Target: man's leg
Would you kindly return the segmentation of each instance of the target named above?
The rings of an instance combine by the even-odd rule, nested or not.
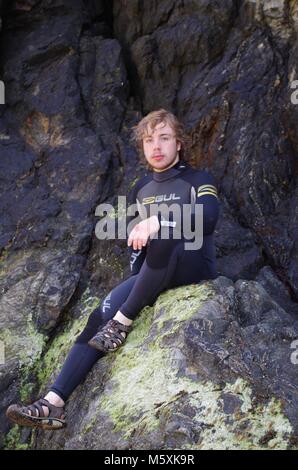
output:
[[[136,317],[140,310],[146,305],[153,305],[159,294],[170,286],[174,276],[179,257],[184,249],[184,240],[173,239],[167,240],[152,239],[147,249],[146,257],[138,275],[136,281],[127,298],[120,307],[119,311],[128,318],[132,320]]]
[[[69,363],[65,363],[65,374],[63,368],[51,390],[56,390],[61,397],[67,398],[75,387],[81,382],[93,365],[104,353],[89,346],[88,342],[100,327],[104,325],[112,318],[116,318],[119,313],[132,321],[145,305],[153,305],[160,293],[169,288],[200,282],[202,280],[216,277],[211,269],[202,257],[200,250],[186,251],[184,247],[185,240],[164,240],[152,239],[148,247],[146,258],[138,274],[127,279],[113,289],[105,298],[98,309],[92,313],[85,329],[77,339],[73,349],[74,361],[70,358]],[[75,368],[76,374],[72,377],[72,372]],[[77,349],[81,349],[80,354]]]
[[[214,265],[202,256],[202,250],[185,250],[185,243],[190,241],[183,238],[179,240],[170,239],[166,240],[153,239],[147,249],[147,254],[141,269],[134,285],[124,303],[120,306],[119,311],[128,318],[133,320],[145,305],[153,305],[160,293],[167,289],[199,282],[208,279],[215,279],[218,274]]]
[[[142,308],[146,305],[153,305],[160,292],[167,288],[173,276],[177,262],[178,256],[178,252],[182,250],[183,245],[182,240],[164,240],[152,239],[148,245],[145,259],[127,298],[123,302],[112,319],[119,322],[110,322],[99,330],[89,343],[95,349],[106,352],[118,349],[123,343],[128,333],[123,333],[123,325],[130,325]]]
[[[208,259],[204,259],[202,255],[202,250],[185,250],[185,242],[192,242],[183,238],[181,239],[152,239],[148,245],[146,257],[134,284],[128,296],[112,319],[118,320],[118,323],[109,323],[99,330],[89,343],[94,348],[106,352],[118,349],[122,345],[127,334],[121,332],[123,326],[118,324],[130,325],[142,308],[146,305],[153,305],[160,293],[166,289],[199,282],[205,279],[213,279],[217,277],[215,267],[211,265]],[[123,339],[119,338],[122,333]]]
[[[50,387],[50,391],[58,395],[65,402],[77,386],[82,382],[97,360],[102,357],[104,353],[95,349],[88,345],[88,341],[94,336],[99,328],[107,323],[109,319],[113,318],[120,306],[125,300],[129,294],[135,283],[138,275],[130,277],[118,285],[104,298],[99,307],[92,312],[85,328],[77,338],[65,361],[63,366],[54,384]]]
[[[60,417],[55,421],[56,426],[60,418],[60,427],[52,427],[52,429],[57,429],[62,427],[62,421],[64,418],[64,406],[65,402],[73,391],[84,379],[94,364],[104,353],[98,351],[88,345],[88,340],[93,336],[100,325],[104,325],[108,320],[114,316],[119,307],[127,297],[136,280],[137,274],[122,282],[109,293],[101,303],[101,305],[91,313],[86,326],[82,333],[78,336],[64,363],[59,375],[47,394],[42,400],[38,400],[34,405],[29,406],[11,405],[7,410],[7,417],[17,423],[26,426],[40,427],[49,425],[46,420],[43,425],[39,417],[45,417],[49,416],[49,408],[43,400],[46,399],[49,406],[55,405],[56,412],[61,409],[56,417]],[[41,415],[40,409],[42,409],[44,416]]]

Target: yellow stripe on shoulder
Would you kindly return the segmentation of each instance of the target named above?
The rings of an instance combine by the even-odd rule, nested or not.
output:
[[[204,190],[198,191],[197,195],[198,194],[199,195],[204,192],[207,191],[214,194],[215,195],[217,195],[217,191],[212,189],[207,188]]]
[[[197,197],[200,197],[204,195],[212,195],[216,197],[217,198],[218,198],[217,194],[213,191],[208,190],[201,192],[198,192]]]
[[[210,189],[215,191],[216,193],[217,191],[217,190],[215,186],[210,184],[204,184],[206,185],[202,185],[198,187],[198,192],[206,189]]]

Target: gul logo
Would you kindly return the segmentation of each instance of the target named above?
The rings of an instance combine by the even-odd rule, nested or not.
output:
[[[140,250],[136,253],[134,253],[136,252],[132,253],[131,257],[131,261],[130,263],[131,267],[136,261],[138,257],[142,252],[142,250]]]
[[[3,104],[5,104],[5,87],[4,82],[0,80],[0,105]]]
[[[180,196],[176,196],[175,193],[171,193],[169,196],[165,194],[165,195],[150,196],[145,198],[143,198],[142,202],[145,206],[145,204],[157,203],[174,200],[179,200],[180,198]]]

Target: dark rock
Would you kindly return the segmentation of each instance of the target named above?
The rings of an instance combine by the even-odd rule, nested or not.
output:
[[[69,405],[70,425],[68,433],[59,433],[50,440],[41,433],[34,442],[35,448],[172,448],[181,447],[212,448],[294,448],[297,444],[297,371],[291,360],[293,342],[297,339],[298,247],[297,185],[298,109],[291,99],[291,83],[296,79],[298,8],[295,2],[207,1],[162,0],[158,2],[74,0],[26,0],[11,2],[0,0],[0,78],[5,84],[6,105],[0,105],[0,315],[1,339],[5,344],[7,362],[0,366],[1,381],[0,396],[1,432],[11,429],[3,415],[8,402],[33,398],[40,387],[45,387],[54,375],[53,364],[61,364],[74,338],[99,300],[129,272],[125,241],[98,240],[94,230],[97,220],[95,209],[102,202],[116,203],[117,195],[126,195],[135,180],[146,172],[130,142],[130,129],[145,113],[163,106],[176,114],[184,124],[191,141],[190,160],[196,167],[212,171],[219,191],[221,214],[215,235],[219,277],[212,285],[209,298],[200,303],[201,286],[181,289],[175,301],[187,316],[180,325],[174,306],[163,305],[162,296],[148,314],[152,316],[152,328],[137,326],[142,338],[131,339],[139,366],[135,371],[129,351],[98,363]],[[134,385],[143,395],[126,410],[121,406],[121,387]],[[12,429],[5,445],[10,448],[28,446],[30,432]],[[147,353],[160,370],[152,396],[147,387],[155,384],[155,372],[144,358]],[[164,351],[171,365],[169,378],[160,353]],[[162,337],[154,353],[150,348],[159,332]],[[123,380],[122,368],[127,368],[129,381]]]
[[[259,283],[252,281],[238,281],[234,283],[223,276],[213,281],[207,281],[200,284],[172,289],[162,294],[152,308],[146,307],[137,320],[128,341],[118,353],[101,359],[94,367],[83,384],[76,390],[68,405],[69,426],[66,432],[54,433],[50,441],[46,432],[40,432],[35,440],[34,449],[157,449],[170,449],[179,448],[200,449],[219,448],[228,449],[293,448],[293,443],[298,431],[297,412],[298,390],[296,365],[290,362],[291,340],[284,335],[284,328],[292,328],[298,338],[298,328],[291,316],[273,301]],[[239,306],[246,304],[249,294],[251,303],[255,302],[254,313],[245,321],[239,317]]]

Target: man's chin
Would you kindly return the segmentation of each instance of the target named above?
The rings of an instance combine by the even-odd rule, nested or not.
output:
[[[164,158],[159,159],[161,160],[153,159],[152,159],[150,163],[153,168],[161,169],[166,168],[169,166],[169,162],[168,164],[164,159]]]

